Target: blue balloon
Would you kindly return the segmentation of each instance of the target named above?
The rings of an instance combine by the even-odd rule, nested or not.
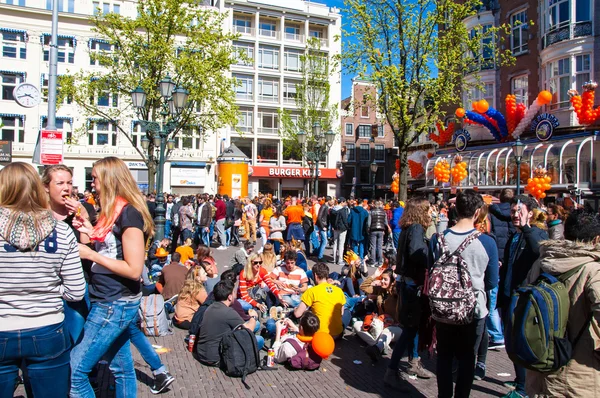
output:
[[[503,115],[497,110],[493,108],[489,108],[487,112],[486,113],[487,116],[493,119],[497,122],[499,129],[499,131],[502,137],[507,137],[508,133],[508,129],[506,121]]]
[[[466,117],[470,120],[487,128],[494,137],[496,141],[501,141],[502,137],[501,138],[500,133],[496,127],[491,123],[482,115],[478,113],[470,111],[466,111]]]

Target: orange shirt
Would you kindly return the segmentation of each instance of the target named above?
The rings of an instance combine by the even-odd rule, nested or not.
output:
[[[300,205],[293,205],[295,206],[290,206],[288,207],[284,210],[283,214],[287,219],[287,223],[288,225],[292,223],[301,223],[304,215],[304,211],[302,206]]]

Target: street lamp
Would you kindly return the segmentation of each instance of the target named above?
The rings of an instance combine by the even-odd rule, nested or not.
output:
[[[330,130],[325,133],[322,132],[322,128],[319,122],[315,122],[312,127],[312,135],[310,141],[311,145],[305,156],[309,163],[311,171],[313,171],[313,164],[314,166],[314,186],[313,191],[316,196],[318,196],[319,161],[320,161],[322,157],[328,153],[335,138],[335,134]],[[297,134],[297,140],[303,148],[307,140],[307,135],[305,131],[299,131]]]
[[[516,194],[519,195],[520,193],[520,178],[521,164],[523,153],[525,146],[521,141],[519,136],[516,141],[512,146],[514,158],[517,166],[516,187]]]
[[[376,175],[378,168],[378,164],[374,161],[370,164],[370,168],[372,175],[372,199],[375,199],[375,187]]]
[[[151,140],[155,149],[158,149],[159,162],[156,171],[156,189],[157,195],[156,199],[155,222],[155,238],[161,241],[164,237],[164,231],[166,210],[164,206],[163,186],[166,151],[172,151],[175,147],[175,142],[174,138],[168,139],[169,135],[180,125],[182,111],[188,106],[189,92],[181,87],[177,87],[168,74],[165,78],[160,81],[157,88],[162,99],[161,104],[162,109],[160,113],[162,117],[162,121],[158,122],[153,120],[142,120],[143,110],[146,104],[147,94],[141,86],[136,87],[131,93],[132,104],[138,116],[140,124],[145,128],[147,135],[141,138],[141,146],[146,151],[149,149]]]

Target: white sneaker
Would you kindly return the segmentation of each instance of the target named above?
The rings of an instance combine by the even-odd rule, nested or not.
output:
[[[221,246],[216,249],[217,250],[227,250],[227,247],[225,246]]]

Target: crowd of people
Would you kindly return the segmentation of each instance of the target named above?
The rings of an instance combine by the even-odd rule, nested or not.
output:
[[[597,350],[600,340],[598,309],[600,302],[600,216],[589,209],[566,209],[556,203],[546,205],[504,188],[497,203],[486,203],[478,192],[466,189],[450,201],[433,201],[417,195],[406,202],[322,197],[276,199],[262,194],[253,199],[203,194],[180,197],[165,193],[166,219],[164,240],[153,239],[155,196],[141,194],[129,170],[120,159],[109,157],[95,163],[92,172],[93,192],[73,193],[71,169],[62,165],[46,167],[41,179],[33,167],[15,162],[0,170],[0,336],[4,356],[0,357],[0,397],[11,397],[18,382],[23,380],[29,397],[93,397],[99,361],[107,361],[114,376],[117,397],[136,397],[137,382],[131,350],[133,344],[154,373],[153,393],[160,393],[175,381],[148,340],[140,309],[143,296],[159,298],[174,327],[188,331],[185,340],[194,358],[206,366],[223,366],[220,349],[224,336],[240,326],[251,332],[258,349],[273,349],[275,362],[305,369],[318,368],[321,358],[311,346],[317,333],[327,333],[335,342],[351,332],[366,343],[366,354],[375,362],[392,353],[386,372],[380,376],[387,387],[409,392],[409,376],[437,379],[438,397],[469,397],[473,381],[485,379],[487,350],[509,348],[514,314],[510,310],[515,291],[546,274],[559,275],[573,270],[564,282],[571,301],[566,338],[572,342],[571,361],[553,372],[538,372],[520,361],[514,361],[515,380],[506,384],[511,390],[506,397],[585,396],[586,389],[600,377]],[[226,250],[230,246],[238,246],[220,274],[212,250]],[[425,351],[437,357],[435,372],[425,369],[419,358]]]

